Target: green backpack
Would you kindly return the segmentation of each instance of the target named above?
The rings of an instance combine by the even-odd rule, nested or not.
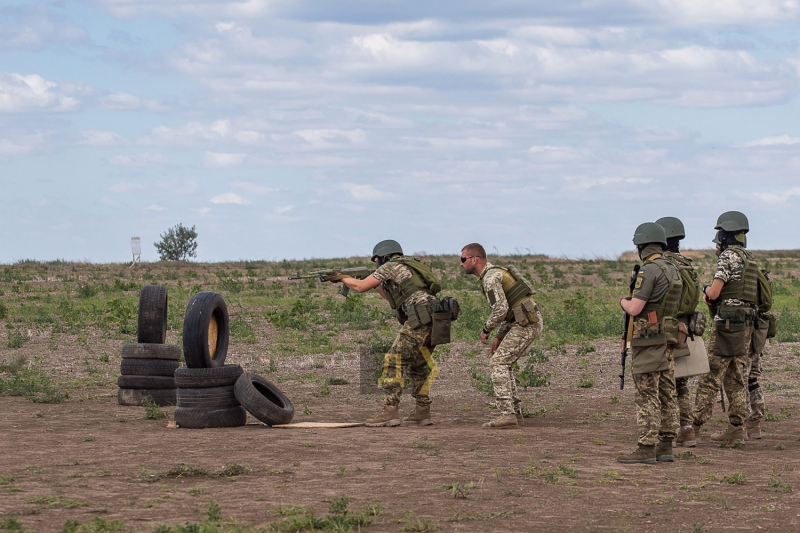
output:
[[[677,269],[683,284],[683,288],[681,296],[680,304],[677,315],[678,318],[686,317],[694,313],[696,309],[700,298],[701,290],[698,276],[692,265],[691,260],[670,252],[666,252],[662,255],[673,264]]]

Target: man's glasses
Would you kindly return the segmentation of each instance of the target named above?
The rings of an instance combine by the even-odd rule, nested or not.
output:
[[[472,256],[464,257],[462,256],[460,257],[461,263],[464,263],[469,259],[477,256]]]

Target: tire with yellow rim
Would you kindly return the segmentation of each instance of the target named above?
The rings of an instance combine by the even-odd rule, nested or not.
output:
[[[188,303],[184,319],[183,336],[183,349],[186,366],[190,368],[207,368],[223,366],[227,354],[229,339],[229,320],[227,307],[221,295],[214,292],[199,292],[194,295]]]

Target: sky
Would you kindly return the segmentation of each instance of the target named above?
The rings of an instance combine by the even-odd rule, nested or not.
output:
[[[59,259],[116,262],[131,260],[130,237],[141,237],[143,261],[158,260],[154,244],[167,229],[180,223],[198,230],[197,261],[266,260],[368,256],[378,240],[396,239],[407,253],[457,254],[466,243],[481,242],[491,254],[533,253],[586,258],[614,257],[630,249],[636,225],[670,215],[682,219],[686,227],[685,248],[709,248],[718,214],[739,209],[750,218],[749,248],[761,249],[799,248],[800,158],[800,0],[682,0],[486,1],[270,0],[49,0],[21,2],[2,0],[0,8],[0,262]]]

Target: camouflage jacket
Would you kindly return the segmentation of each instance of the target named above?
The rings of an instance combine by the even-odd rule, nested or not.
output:
[[[744,263],[740,256],[729,248],[720,254],[718,259],[716,271],[714,275],[714,279],[720,279],[724,282],[735,281],[741,280],[744,272]],[[728,306],[748,306],[748,304],[742,300],[738,299],[727,299],[718,303]]]
[[[510,328],[511,324],[505,321],[509,308],[502,286],[503,275],[502,270],[495,268],[491,263],[487,262],[480,276],[482,283],[484,292],[491,307],[491,314],[484,325],[484,331],[490,332],[500,325],[497,335],[498,338],[503,338]]]
[[[371,276],[379,280],[383,284],[392,283],[396,285],[403,281],[412,277],[410,268],[400,263],[388,262],[378,268]],[[404,304],[406,305],[414,305],[428,301],[432,297],[424,291],[415,291]]]

